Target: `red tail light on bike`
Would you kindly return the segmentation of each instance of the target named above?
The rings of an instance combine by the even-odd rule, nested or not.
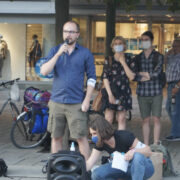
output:
[[[18,119],[15,117],[13,117],[13,121],[16,121]]]
[[[27,112],[28,112],[28,108],[24,107],[24,111]]]

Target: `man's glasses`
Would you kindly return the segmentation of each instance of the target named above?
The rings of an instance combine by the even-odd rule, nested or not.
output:
[[[63,30],[63,33],[69,34],[68,33],[70,34],[74,34],[79,32],[75,31],[71,31]]]

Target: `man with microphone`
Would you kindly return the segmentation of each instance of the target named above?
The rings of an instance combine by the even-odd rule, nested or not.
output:
[[[51,144],[51,149],[52,153],[55,153],[62,149],[62,140],[64,133],[65,128],[67,123],[69,128],[71,137],[77,140],[79,147],[80,152],[84,155],[85,159],[88,159],[89,155],[89,144],[87,140],[87,135],[88,131],[87,126],[87,115],[86,113],[89,108],[91,97],[96,81],[95,68],[93,55],[91,53],[88,49],[81,46],[76,42],[80,34],[80,29],[78,24],[74,21],[69,21],[64,24],[63,29],[63,35],[64,43],[52,48],[47,58],[47,62],[41,67],[41,74],[46,75],[53,71],[54,76],[51,99],[49,103],[49,108],[50,110],[49,115],[48,126],[48,130],[51,134],[52,139]],[[84,77],[85,73],[87,76],[87,91],[85,96],[83,90],[84,88]]]

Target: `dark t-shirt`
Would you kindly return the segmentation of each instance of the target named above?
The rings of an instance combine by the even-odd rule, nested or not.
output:
[[[135,138],[134,134],[128,131],[124,130],[117,130],[114,132],[115,144],[115,148],[110,147],[110,146],[105,143],[104,143],[102,147],[99,147],[95,146],[94,148],[98,150],[98,151],[102,151],[104,150],[108,152],[110,154],[114,152],[115,151],[122,152],[126,153],[130,148],[132,145],[136,137]]]

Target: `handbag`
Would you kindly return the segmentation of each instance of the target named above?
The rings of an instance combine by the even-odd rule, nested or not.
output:
[[[98,91],[97,95],[94,99],[92,105],[92,109],[95,111],[101,111],[102,103],[102,92],[101,91],[104,87],[103,80],[100,84],[99,82],[100,86],[99,88],[98,86]],[[110,56],[108,57],[109,65],[110,70],[111,69],[112,63],[112,57]],[[102,73],[101,78],[103,74],[104,73]]]
[[[93,101],[92,108],[94,111],[100,111],[102,104],[102,95],[101,91],[102,87],[101,86],[100,90],[99,90],[97,95]],[[102,84],[102,86],[103,86],[103,85]]]

